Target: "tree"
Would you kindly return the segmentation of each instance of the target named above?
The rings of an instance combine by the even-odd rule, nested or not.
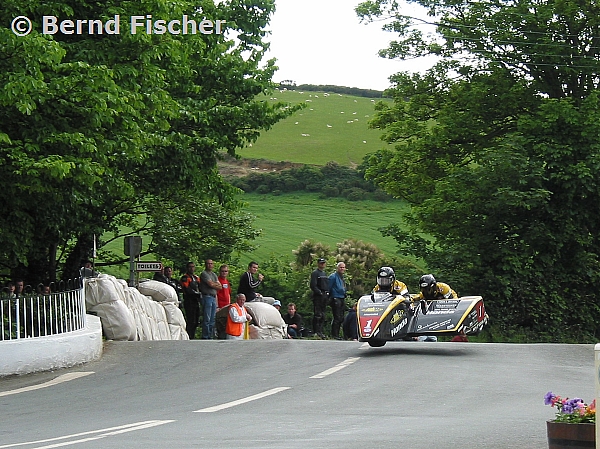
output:
[[[380,105],[372,126],[382,129],[384,141],[396,143],[396,148],[369,156],[365,175],[393,195],[407,199],[412,205],[411,234],[390,228],[403,250],[418,249],[432,269],[441,271],[464,294],[483,294],[495,327],[504,337],[514,330],[532,334],[536,340],[591,341],[598,330],[599,312],[595,287],[599,282],[600,164],[600,126],[598,84],[600,20],[596,3],[522,1],[459,3],[443,0],[415,2],[427,8],[438,35],[429,38],[417,29],[415,19],[403,15],[397,1],[380,0],[361,3],[356,11],[364,20],[389,19],[384,28],[398,32],[400,38],[380,53],[385,57],[406,58],[435,54],[440,58],[438,63],[424,74],[399,73],[391,77],[393,106]]]
[[[0,26],[0,155],[3,161],[0,167],[0,265],[32,282],[55,277],[58,269],[71,276],[91,249],[92,236],[111,231],[117,234],[124,226],[149,232],[156,242],[152,250],[165,249],[163,231],[165,210],[197,211],[200,204],[205,215],[214,211],[223,221],[222,237],[229,241],[219,247],[232,249],[252,236],[249,219],[236,219],[240,207],[233,200],[234,189],[221,179],[215,165],[222,151],[235,156],[235,149],[255,140],[260,133],[297,109],[281,103],[270,105],[258,96],[273,88],[274,61],[262,61],[268,46],[265,29],[274,7],[273,0],[232,0],[220,2],[151,0],[143,5],[152,20],[180,19],[185,15],[199,24],[203,19],[226,20],[227,32],[207,34],[131,33],[129,17],[140,14],[138,2],[82,3],[68,0],[47,2],[0,0],[2,24],[10,24],[13,18],[24,14],[33,21],[33,30],[28,36],[17,36],[8,28]],[[43,15],[73,20],[96,18],[105,22],[120,15],[120,35],[82,33],[45,35],[39,33]],[[198,200],[193,207],[181,197]]]
[[[295,258],[294,266],[298,269],[313,266],[315,259],[324,258],[328,258],[330,254],[330,248],[326,245],[320,242],[316,242],[311,239],[306,239],[299,245],[297,249],[291,251]]]
[[[379,268],[383,263],[383,252],[374,244],[350,238],[336,244],[336,260],[345,262],[346,268],[346,274],[349,286],[349,290],[355,298],[371,291],[375,284],[376,280],[376,274]]]

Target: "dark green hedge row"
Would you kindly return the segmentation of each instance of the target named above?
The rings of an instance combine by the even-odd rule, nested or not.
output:
[[[353,87],[329,85],[318,85],[306,84],[296,85],[294,81],[286,80],[281,82],[280,83],[279,88],[281,89],[285,88],[289,90],[307,91],[324,92],[344,94],[354,96],[370,98],[383,98],[383,91]]]
[[[375,187],[373,183],[365,180],[361,172],[338,164],[334,162],[330,162],[320,168],[306,165],[298,168],[287,169],[280,172],[262,173],[253,173],[247,176],[229,180],[233,185],[248,193],[253,192],[261,194],[278,194],[302,191],[320,193],[322,197],[343,197],[352,201],[367,199],[379,201],[386,201],[392,199],[389,195]]]

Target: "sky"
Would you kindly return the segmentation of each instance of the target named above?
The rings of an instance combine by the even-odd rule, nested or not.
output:
[[[292,80],[299,84],[326,84],[380,90],[390,87],[389,76],[400,71],[422,70],[428,67],[426,63],[385,59],[378,56],[378,50],[387,47],[388,43],[396,37],[394,33],[386,32],[381,29],[382,23],[361,24],[354,10],[361,0],[276,0],[276,11],[271,20],[269,29],[272,33],[267,40],[272,43],[267,58],[276,58],[279,69],[274,76],[273,81]]]

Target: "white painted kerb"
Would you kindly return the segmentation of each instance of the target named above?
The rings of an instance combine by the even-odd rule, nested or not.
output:
[[[86,327],[82,330],[51,336],[4,341],[0,341],[0,376],[31,373],[69,367],[97,359],[102,355],[102,331],[100,317],[87,314],[86,319]]]

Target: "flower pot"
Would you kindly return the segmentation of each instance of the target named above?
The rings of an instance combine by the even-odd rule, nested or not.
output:
[[[595,424],[589,423],[567,423],[551,421],[547,421],[547,432],[549,449],[595,448]]]

